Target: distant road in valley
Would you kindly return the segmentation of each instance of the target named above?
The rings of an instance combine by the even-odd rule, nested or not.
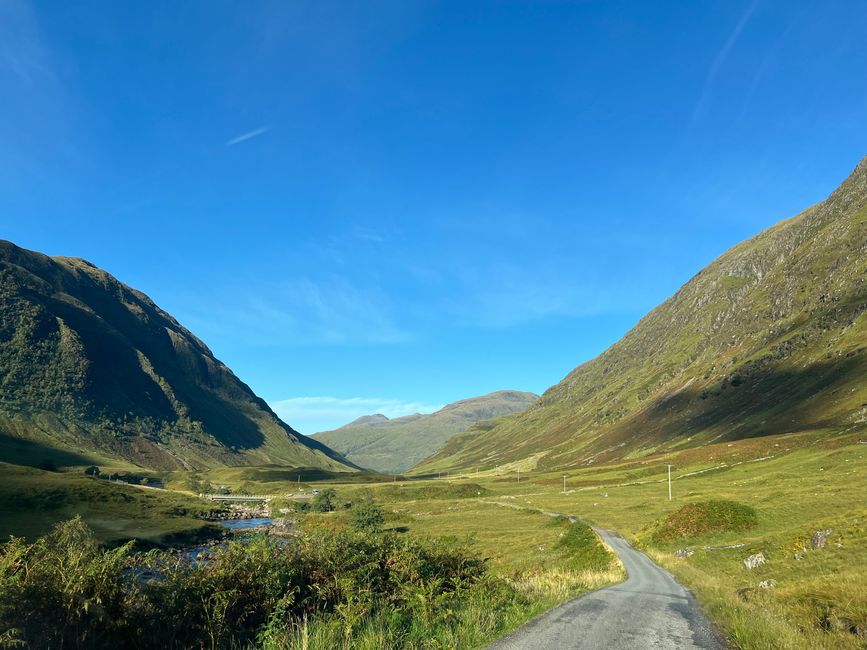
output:
[[[645,555],[635,550],[620,536],[612,532],[597,530],[603,540],[615,550],[626,568],[629,577],[625,582],[577,598],[559,606],[489,646],[489,650],[560,650],[575,649],[598,650],[692,650],[723,650],[726,646],[717,639],[709,622],[690,593],[677,582],[672,575],[657,565]]]

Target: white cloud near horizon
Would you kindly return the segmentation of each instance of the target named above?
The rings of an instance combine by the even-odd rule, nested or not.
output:
[[[269,132],[272,128],[272,126],[268,125],[267,126],[263,126],[237,136],[227,141],[225,146],[233,146],[243,142],[257,137]]]
[[[379,413],[389,418],[394,418],[417,413],[432,413],[440,409],[443,405],[398,400],[393,399],[353,397],[341,398],[330,396],[305,396],[274,401],[269,404],[282,420],[300,432],[307,435],[340,427],[362,416]]]

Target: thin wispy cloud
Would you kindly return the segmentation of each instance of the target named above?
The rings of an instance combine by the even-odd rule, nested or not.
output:
[[[547,267],[538,265],[528,268],[500,264],[488,269],[476,268],[457,281],[462,282],[465,294],[462,298],[451,303],[448,310],[461,322],[484,328],[512,327],[528,323],[563,317],[593,316],[617,310],[619,305],[612,297],[615,293],[607,289],[605,278],[596,278],[588,282],[577,282],[572,278],[577,275],[586,275],[586,271],[563,264],[555,264]]]
[[[268,125],[269,126],[263,126],[237,136],[227,141],[225,146],[233,146],[260,136],[272,130],[272,126]]]
[[[46,67],[46,54],[36,22],[33,8],[27,3],[12,0],[12,1],[0,3],[0,74],[9,73],[28,85],[34,83],[35,77],[50,74]]]
[[[211,303],[200,309],[203,315],[206,308],[210,315],[197,318],[192,310],[185,316],[204,331],[233,331],[251,342],[261,345],[305,345],[384,344],[401,343],[412,339],[411,335],[396,322],[390,300],[374,287],[356,284],[341,276],[319,278],[299,278],[261,285],[254,293],[247,288],[257,283],[252,279],[245,289],[232,288],[216,308]]]
[[[270,403],[271,408],[277,413],[280,418],[302,433],[309,434],[340,427],[362,416],[378,413],[390,418],[394,418],[417,413],[432,413],[442,408],[444,405],[391,399],[355,397],[341,398],[330,396],[304,396],[275,401]]]
[[[55,48],[50,37],[43,28],[39,15],[46,9],[26,0],[0,0],[0,134],[3,144],[0,148],[0,195],[6,197],[16,192],[28,197],[39,194],[48,178],[52,178],[52,193],[58,197],[66,179],[77,170],[86,169],[92,163],[89,146],[93,138],[84,125],[86,109],[70,80],[66,59]]]
[[[714,58],[707,74],[702,88],[702,92],[693,112],[693,121],[700,119],[707,109],[719,71],[728,57],[733,47],[758,6],[758,0],[753,0],[741,16],[736,25]]]
[[[760,83],[768,74],[771,67],[778,59],[784,43],[788,38],[793,29],[807,11],[803,10],[796,14],[789,22],[784,30],[767,51],[763,57],[760,65],[756,67],[750,86],[745,95],[740,116],[741,120],[746,116],[751,103]]]
[[[385,239],[382,235],[375,231],[371,230],[360,230],[356,232],[356,237],[360,239],[377,243],[385,243]]]

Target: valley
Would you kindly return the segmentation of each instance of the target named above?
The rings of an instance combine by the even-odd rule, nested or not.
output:
[[[486,558],[492,575],[504,580],[527,600],[510,614],[466,647],[478,647],[568,598],[623,580],[622,570],[613,565],[601,569],[570,560],[562,544],[565,524],[543,512],[563,513],[619,534],[674,574],[696,597],[726,642],[743,649],[810,647],[863,648],[867,594],[863,589],[867,559],[867,444],[856,434],[833,434],[825,432],[774,436],[729,442],[570,470],[525,471],[514,468],[464,472],[437,479],[324,474],[319,470],[300,471],[246,468],[169,474],[166,490],[144,490],[36,468],[14,469],[3,482],[4,526],[16,521],[15,533],[32,538],[49,530],[51,524],[79,512],[100,538],[113,544],[128,538],[158,541],[160,545],[188,544],[212,524],[195,518],[215,506],[183,490],[185,485],[221,487],[232,494],[292,493],[305,492],[334,490],[334,511],[296,511],[293,503],[279,499],[270,504],[271,515],[290,519],[300,535],[331,535],[353,531],[352,512],[361,503],[373,503],[384,512],[383,530],[399,537],[453,540]],[[743,527],[714,527],[717,520],[679,514],[687,504],[734,503],[756,513]],[[325,648],[333,642],[332,627],[309,629],[308,647]],[[761,552],[766,562],[753,570],[745,567],[744,560]],[[818,531],[829,531],[826,544],[815,549],[810,538]],[[668,499],[667,465],[672,465],[672,500]]]
[[[455,402],[432,414],[393,418],[370,414],[336,430],[305,438],[285,423],[192,334],[145,296],[81,259],[51,258],[5,243],[0,246],[0,307],[5,315],[0,340],[0,538],[0,616],[10,628],[2,644],[112,646],[151,632],[157,610],[170,620],[192,610],[195,621],[175,639],[152,635],[153,645],[282,648],[429,647],[482,648],[563,603],[579,628],[593,602],[633,608],[632,584],[662,595],[673,576],[696,597],[675,589],[693,608],[671,619],[660,610],[645,623],[647,635],[678,628],[670,647],[802,648],[863,648],[867,634],[867,425],[867,355],[867,158],[828,199],[735,247],[702,271],[601,355],[581,365],[541,395],[506,390]],[[58,602],[110,602],[119,625],[111,628],[91,606],[64,606],[65,622],[56,624],[42,604],[45,592]],[[548,638],[553,614],[502,642]],[[595,630],[603,643],[636,635],[620,612],[611,631]],[[267,494],[265,503],[231,509],[221,500]],[[76,566],[83,591],[54,570],[53,566]],[[633,582],[641,572],[658,573],[659,583]],[[573,599],[623,583],[590,601]]]
[[[445,443],[454,436],[477,424],[522,411],[539,398],[537,394],[518,391],[498,391],[488,395],[463,400],[446,406],[432,414],[417,414],[391,419],[379,414],[365,416],[336,430],[316,433],[311,436],[360,466],[384,473],[401,474],[442,448]]]
[[[696,2],[145,2],[0,0],[0,650],[867,650],[867,1],[723,0]]]

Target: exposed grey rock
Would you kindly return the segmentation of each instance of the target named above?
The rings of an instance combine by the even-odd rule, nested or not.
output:
[[[766,559],[762,553],[758,553],[748,557],[743,560],[743,562],[746,568],[751,570],[766,563]]]
[[[795,553],[794,555],[794,559],[797,561],[802,561],[803,559],[803,555],[800,553]]]
[[[819,549],[825,547],[832,532],[832,529],[827,529],[823,530],[820,530],[813,533],[811,539],[811,545],[813,549]]]
[[[292,519],[284,518],[273,518],[269,529],[272,534],[283,536],[291,536],[297,534],[297,531],[295,527],[296,521]]]
[[[691,548],[683,548],[677,550],[674,554],[677,558],[681,559],[685,559],[690,557],[694,554],[694,550]]]
[[[765,580],[761,581],[758,585],[759,588],[766,589],[772,588],[776,586],[777,582],[772,579],[768,579],[770,580]]]

